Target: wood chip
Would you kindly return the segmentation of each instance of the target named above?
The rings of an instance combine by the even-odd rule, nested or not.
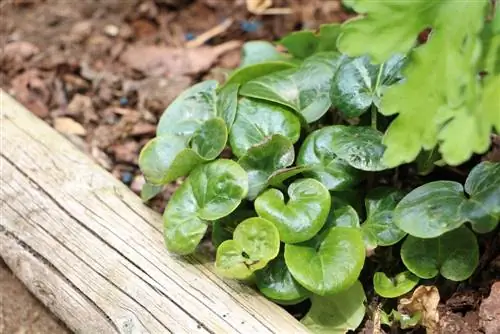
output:
[[[84,127],[82,125],[71,118],[67,117],[59,117],[54,120],[54,128],[59,132],[66,134],[72,134],[82,136],[86,135],[86,131]]]

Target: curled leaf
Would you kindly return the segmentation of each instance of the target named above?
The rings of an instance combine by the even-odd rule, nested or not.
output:
[[[440,298],[438,289],[434,286],[419,286],[413,293],[411,297],[407,299],[404,298],[399,301],[398,310],[400,314],[410,314],[413,318],[417,318],[414,316],[420,315],[420,322],[426,329],[428,334],[436,334],[440,333],[439,328],[439,319],[438,306]]]

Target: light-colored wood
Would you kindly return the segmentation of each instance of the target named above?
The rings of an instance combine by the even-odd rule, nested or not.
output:
[[[1,133],[0,144],[0,191],[1,209],[0,232],[0,254],[11,269],[33,293],[73,330],[79,333],[271,333],[307,333],[306,329],[290,315],[249,288],[232,281],[221,280],[214,272],[212,264],[201,254],[186,258],[180,258],[168,253],[163,244],[161,217],[141,203],[140,199],[125,186],[79,151],[68,141],[0,90]]]

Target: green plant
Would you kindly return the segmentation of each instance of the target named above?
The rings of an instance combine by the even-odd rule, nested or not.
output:
[[[435,164],[456,164],[466,161],[473,152],[482,153],[487,149],[492,129],[500,130],[500,56],[491,50],[500,46],[499,15],[492,22],[483,23],[488,1],[465,2],[456,0],[379,2],[355,0],[347,2],[365,16],[340,25],[323,25],[318,33],[307,31],[293,33],[280,41],[290,52],[278,53],[272,44],[260,41],[247,43],[243,48],[242,65],[221,85],[214,81],[201,82],[180,95],[166,110],[159,122],[157,134],[142,150],[139,163],[147,182],[141,196],[146,200],[156,195],[164,185],[181,177],[186,177],[169,201],[164,213],[165,244],[170,251],[181,254],[193,253],[211,225],[213,245],[217,248],[215,267],[220,275],[254,284],[269,299],[287,306],[310,298],[312,306],[302,322],[315,332],[343,333],[358,326],[364,318],[366,298],[360,278],[367,256],[381,248],[402,243],[400,254],[403,265],[408,269],[390,278],[378,266],[372,280],[376,292],[384,298],[395,298],[411,291],[421,278],[432,278],[439,274],[450,280],[465,280],[478,266],[479,250],[475,233],[487,233],[497,228],[500,217],[500,163],[482,162],[472,169],[464,185],[454,181],[436,181],[425,183],[418,175],[431,175]],[[399,180],[395,167],[408,162],[413,164],[398,169],[418,168],[417,184]],[[416,46],[416,36],[428,26],[435,30],[426,44]],[[481,77],[477,73],[483,70],[489,72]],[[458,26],[460,20],[471,24]],[[435,45],[444,45],[444,53]]]

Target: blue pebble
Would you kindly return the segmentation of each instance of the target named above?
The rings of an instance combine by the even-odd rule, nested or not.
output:
[[[130,184],[132,182],[133,178],[133,174],[127,171],[126,171],[122,173],[121,177],[121,181],[126,184]]]
[[[120,105],[120,106],[124,106],[128,105],[128,101],[129,102],[127,98],[128,97],[121,97],[119,101]]]
[[[192,33],[186,33],[184,37],[185,37],[185,40],[190,41],[195,39],[197,37]]]
[[[240,22],[240,26],[243,31],[250,33],[255,32],[262,28],[262,22],[257,20],[255,20],[249,21],[245,20]]]

